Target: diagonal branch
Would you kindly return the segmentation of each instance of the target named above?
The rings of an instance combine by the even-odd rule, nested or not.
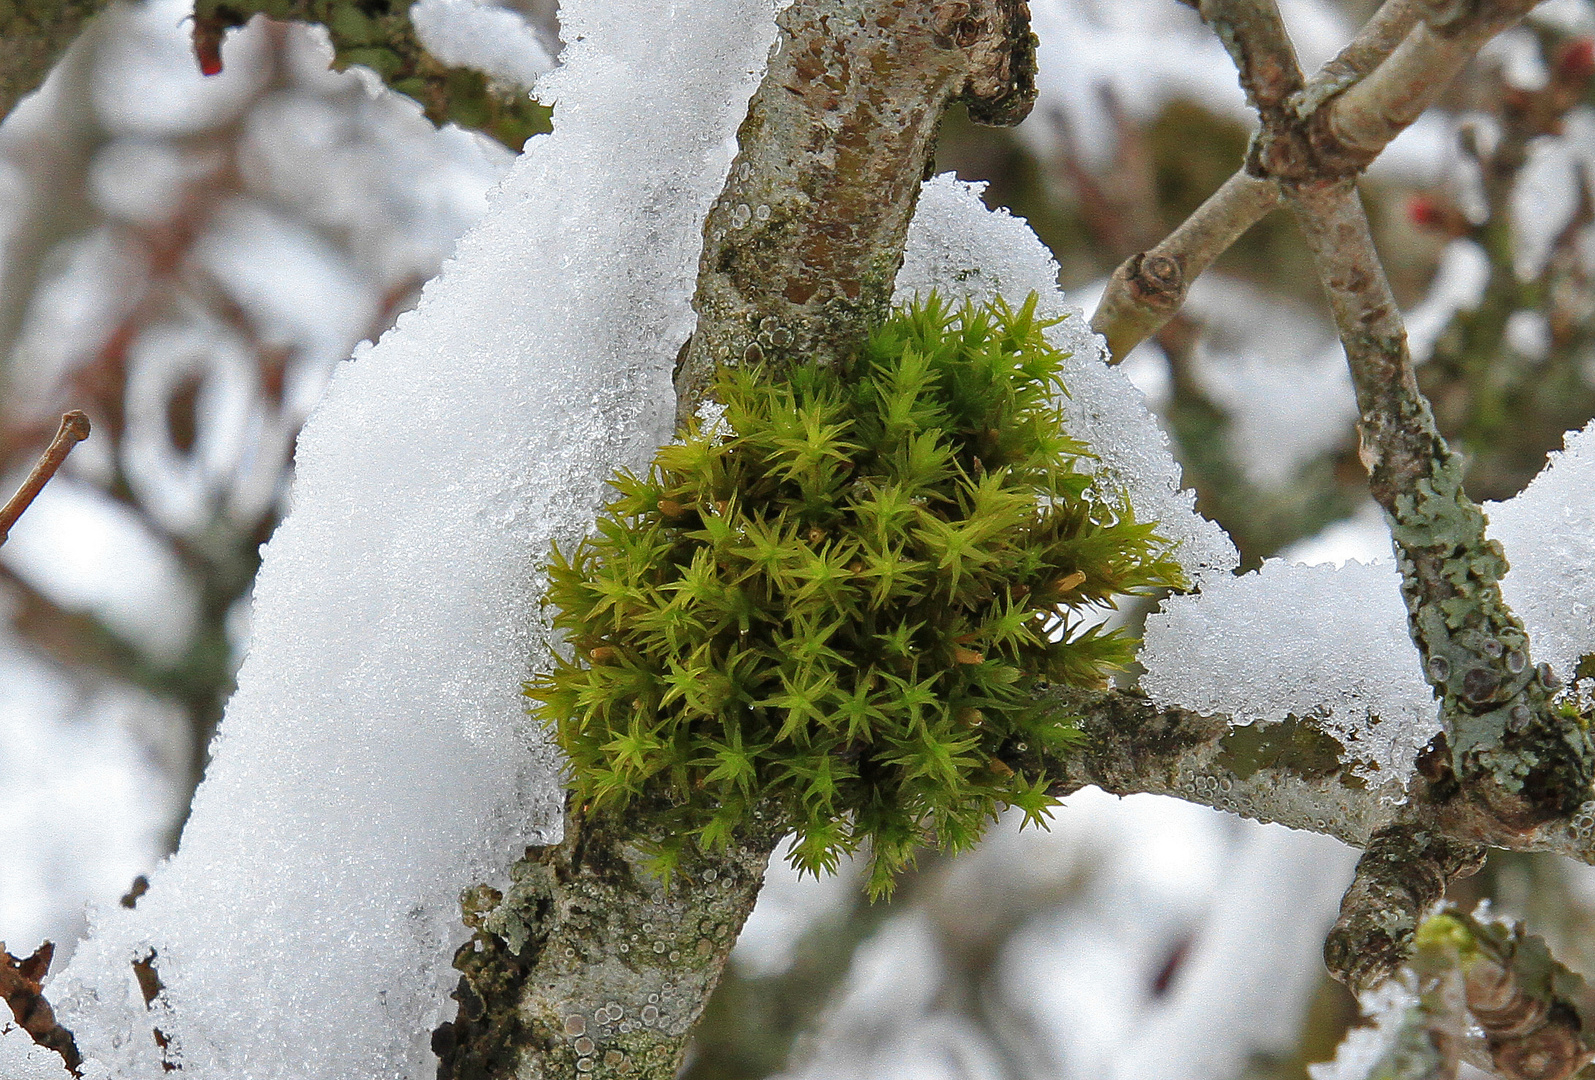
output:
[[[1255,142],[1247,164],[1160,245],[1127,261],[1116,270],[1092,319],[1092,328],[1106,337],[1114,363],[1155,332],[1179,309],[1192,281],[1249,228],[1280,204],[1275,178],[1320,179],[1348,177],[1361,171],[1442,92],[1453,77],[1487,40],[1520,19],[1534,0],[1484,0],[1476,5],[1443,5],[1434,0],[1388,0],[1344,49],[1278,108],[1278,94],[1296,82],[1276,73],[1289,53],[1284,30],[1239,0],[1209,0],[1200,10],[1221,23],[1221,34],[1267,32],[1274,44],[1252,56],[1232,46],[1252,100],[1268,102],[1274,122]]]
[[[1462,490],[1463,462],[1445,445],[1417,383],[1401,319],[1376,254],[1363,210],[1351,181],[1284,187],[1314,257],[1344,345],[1359,405],[1361,450],[1374,497],[1386,511],[1398,555],[1410,629],[1429,680],[1440,698],[1451,769],[1467,797],[1486,808],[1498,836],[1514,836],[1571,813],[1588,798],[1595,769],[1595,749],[1583,728],[1553,708],[1551,675],[1538,673],[1531,660],[1527,634],[1501,597],[1499,582],[1507,567],[1499,545],[1485,536],[1485,515]]]
[[[0,506],[0,546],[5,543],[12,527],[62,465],[75,445],[88,437],[90,426],[86,413],[74,410],[64,414],[57,433],[17,492],[4,504]]]
[[[0,121],[7,117],[20,99],[40,86],[58,58],[79,35],[87,22],[107,6],[108,0],[26,0],[26,2],[8,3],[0,10]]]

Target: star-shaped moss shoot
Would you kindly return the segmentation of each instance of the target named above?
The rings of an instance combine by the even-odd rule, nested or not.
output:
[[[1184,584],[1168,544],[1079,468],[1090,452],[1061,430],[1062,354],[1046,342],[1033,295],[1017,312],[1003,303],[954,310],[934,297],[899,310],[873,334],[850,370],[798,364],[773,381],[758,368],[724,369],[715,387],[724,421],[660,450],[646,478],[622,473],[612,482],[619,495],[574,552],[552,556],[548,599],[574,653],[526,688],[570,759],[575,800],[590,812],[617,811],[641,796],[665,811],[676,844],[659,851],[658,867],[668,875],[683,843],[724,846],[755,804],[772,809],[797,836],[790,858],[799,869],[819,874],[869,840],[872,894],[884,894],[921,843],[956,851],[973,843],[1001,808],[1014,805],[1039,824],[1052,804],[1045,775],[1017,775],[1002,758],[1023,744],[1067,750],[1081,735],[1032,701],[1043,683],[1096,686],[1130,658],[1133,641],[1086,620],[1117,596]]]

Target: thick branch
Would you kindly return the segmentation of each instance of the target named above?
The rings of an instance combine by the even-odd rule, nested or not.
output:
[[[478,933],[457,952],[459,1017],[433,1033],[440,1078],[629,1077],[635,1080],[671,1080],[680,1068],[688,1039],[752,905],[780,830],[756,817],[729,851],[708,855],[689,850],[668,887],[650,870],[648,849],[674,839],[646,829],[647,808],[637,806],[624,820],[567,818],[566,837],[558,847],[532,849],[510,869],[512,883],[506,895],[481,885],[466,892],[466,922]]]
[[[899,0],[798,0],[778,18],[780,39],[739,134],[740,148],[725,188],[708,216],[696,299],[698,325],[677,369],[678,405],[683,418],[693,415],[718,364],[815,356],[844,360],[887,310],[909,223],[943,111],[956,100],[966,101],[977,120],[1017,122],[1032,100],[1034,45],[1023,0],[961,0],[911,5]],[[635,802],[620,819],[572,819],[560,847],[532,852],[512,869],[514,885],[502,899],[479,887],[467,894],[467,911],[478,936],[455,958],[461,973],[459,1018],[435,1034],[443,1077],[674,1077],[690,1033],[760,886],[764,865],[782,830],[755,814],[739,841],[726,853],[683,852],[681,872],[668,889],[650,871],[649,851],[681,841],[659,824],[662,810]]]
[[[1293,718],[1281,723],[1235,727],[1226,715],[1205,716],[1175,707],[1159,707],[1136,692],[1052,687],[1046,699],[1061,719],[1077,722],[1088,738],[1084,747],[1059,756],[1030,748],[1007,762],[1017,770],[1051,779],[1050,792],[1062,796],[1092,784],[1116,795],[1146,793],[1169,795],[1267,822],[1323,833],[1360,848],[1387,819],[1392,809],[1352,771],[1348,748],[1310,722]]]
[[[20,99],[40,86],[56,61],[82,31],[86,23],[107,5],[108,0],[14,0],[0,5],[0,119],[7,117]]]
[[[694,307],[700,320],[677,365],[678,416],[686,421],[702,402],[717,364],[765,361],[778,365],[797,358],[846,359],[887,311],[907,232],[942,115],[954,101],[965,101],[977,122],[1017,123],[1033,102],[1034,41],[1021,0],[962,0],[908,5],[880,0],[800,0],[780,16],[781,40],[738,136],[740,148],[723,193],[708,216]]]

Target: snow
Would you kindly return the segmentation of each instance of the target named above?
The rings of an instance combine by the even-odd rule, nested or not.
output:
[[[1503,597],[1530,630],[1534,661],[1548,663],[1567,680],[1581,657],[1595,652],[1595,425],[1594,421],[1581,431],[1568,433],[1563,451],[1552,453],[1546,467],[1521,494],[1503,503],[1486,503],[1490,536],[1501,541],[1512,567],[1503,580]]]
[[[186,1076],[244,1080],[428,1076],[435,1070],[426,1035],[444,1016],[452,947],[460,938],[458,891],[557,830],[557,759],[526,716],[518,689],[539,649],[537,563],[552,537],[572,538],[593,518],[614,466],[639,466],[671,428],[670,364],[687,333],[702,219],[728,168],[734,134],[775,34],[768,0],[726,0],[682,10],[641,0],[573,0],[563,11],[568,63],[539,87],[556,105],[555,134],[534,140],[457,256],[383,342],[343,364],[300,439],[291,514],[269,545],[254,596],[253,641],[178,854],[158,871],[136,911],[111,906],[96,913],[93,934],[49,989],[64,1022],[76,1032],[93,1077],[161,1074],[161,1052],[148,1030],[158,1023]],[[166,990],[150,1014],[133,984],[130,962],[151,953]]]
[[[908,236],[903,266],[895,283],[898,302],[935,290],[947,298],[984,300],[1000,296],[1016,306],[1032,292],[1038,293],[1038,312],[1044,317],[1063,317],[1049,333],[1049,340],[1071,355],[1064,372],[1069,395],[1064,404],[1066,430],[1092,447],[1099,484],[1106,491],[1124,493],[1140,521],[1158,521],[1160,534],[1176,543],[1175,555],[1194,582],[1227,573],[1238,564],[1236,552],[1221,528],[1194,511],[1194,493],[1181,487],[1181,471],[1141,392],[1118,369],[1108,366],[1100,336],[1092,333],[1079,310],[1067,305],[1056,284],[1058,266],[1026,223],[1003,210],[988,210],[981,200],[982,184],[965,183],[946,173],[927,182]]]
[[[534,28],[515,12],[477,0],[420,0],[410,8],[410,18],[423,45],[436,59],[451,67],[471,67],[508,86],[529,90],[540,76],[553,68],[555,61],[544,48]]]
[[[1439,730],[1436,707],[1408,635],[1398,573],[1392,563],[1303,566],[1273,558],[1252,574],[1208,580],[1201,594],[1170,597],[1148,620],[1140,661],[1148,669],[1141,686],[1159,703],[1179,704],[1203,713],[1228,713],[1238,724],[1310,717],[1343,743],[1356,772],[1372,781],[1402,782],[1417,750]]]
[[[1414,752],[1439,730],[1436,706],[1408,634],[1397,569],[1388,561],[1307,566],[1276,559],[1241,577],[1211,577],[1200,594],[1170,597],[1148,621],[1140,660],[1147,670],[1140,684],[1156,702],[1233,716],[1237,723],[1276,722],[1289,716],[1310,717],[1345,744],[1355,771],[1396,791],[1410,770]],[[1548,662],[1567,679],[1581,657],[1595,652],[1595,454],[1595,424],[1567,435],[1566,446],[1522,493],[1506,502],[1485,504],[1489,536],[1501,542],[1513,567],[1502,581],[1503,597],[1529,631],[1535,662]],[[1367,544],[1367,522],[1356,527],[1350,541]]]

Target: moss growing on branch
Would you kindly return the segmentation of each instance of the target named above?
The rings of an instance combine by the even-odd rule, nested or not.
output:
[[[549,600],[574,654],[526,688],[571,759],[575,797],[590,813],[620,809],[644,796],[663,795],[677,842],[719,848],[756,805],[772,806],[798,838],[790,858],[802,870],[819,873],[868,839],[873,855],[871,890],[882,895],[921,842],[956,850],[972,844],[1001,806],[1014,805],[1038,823],[1052,803],[1046,776],[1015,774],[1001,758],[1027,746],[1063,748],[1079,740],[1078,729],[1037,707],[1034,692],[1045,681],[1093,687],[1130,658],[1131,640],[1088,622],[1088,613],[1123,594],[1183,584],[1166,544],[1078,468],[1089,451],[1060,432],[1061,354],[1046,342],[1033,306],[950,309],[934,297],[898,312],[874,333],[849,370],[802,364],[774,383],[755,368],[722,370],[715,390],[724,418],[661,450],[647,478],[622,474],[595,536],[551,562]],[[666,847],[656,862],[668,874],[679,849]]]

